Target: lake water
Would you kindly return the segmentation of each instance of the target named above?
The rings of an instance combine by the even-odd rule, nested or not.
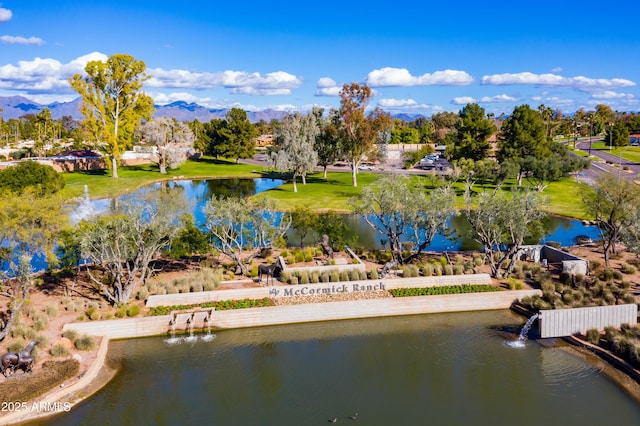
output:
[[[176,196],[181,196],[192,205],[192,212],[196,224],[203,226],[206,220],[203,210],[208,200],[214,195],[221,196],[252,195],[273,189],[285,182],[277,179],[257,178],[259,179],[234,179],[188,180],[174,181],[152,184],[152,188],[158,189],[163,186],[176,192]],[[535,238],[528,242],[532,244],[550,241],[558,242],[562,245],[573,245],[577,235],[586,235],[594,239],[598,238],[598,227],[585,225],[581,221],[557,217],[549,217],[545,221],[546,234],[539,238]],[[448,238],[442,235],[437,235],[427,250],[434,251],[475,250],[480,248],[479,244],[471,239],[469,224],[463,215],[450,219],[449,226],[454,232],[456,238]],[[344,240],[354,245],[359,245],[367,249],[382,248],[381,240],[383,236],[375,232],[364,220],[362,216],[345,214],[340,216],[347,226],[347,231]],[[112,201],[108,199],[91,200],[93,211],[105,211],[109,209]],[[291,230],[288,234],[289,245],[300,245],[299,237]],[[310,244],[317,241],[318,237],[310,234],[305,242]]]
[[[168,188],[187,201],[192,207],[192,212],[196,224],[203,226],[205,222],[204,207],[212,195],[222,196],[253,195],[273,189],[283,184],[283,180],[263,178],[251,179],[237,179],[184,180],[163,182],[150,185],[152,189]],[[545,234],[539,238],[534,238],[526,243],[531,244],[552,241],[557,242],[564,246],[575,244],[575,236],[586,235],[595,240],[599,238],[598,227],[586,225],[578,220],[556,217],[550,217],[545,220]],[[464,216],[456,216],[449,221],[449,226],[453,230],[454,238],[437,235],[426,251],[478,250],[481,246],[471,238],[469,225]],[[340,217],[348,227],[343,240],[353,247],[360,246],[366,249],[382,248],[382,235],[375,232],[361,216],[344,214]],[[115,200],[108,198],[83,201],[79,206],[70,207],[70,219],[74,224],[91,214],[106,212],[113,206]],[[46,260],[41,256],[36,256],[32,263],[34,270],[39,271],[46,269]],[[288,245],[295,246],[300,245],[300,238],[291,230],[287,233]],[[319,236],[309,233],[305,243],[313,244],[319,241]],[[1,264],[2,270],[7,271],[7,264]]]
[[[214,340],[168,345],[162,337],[111,342],[110,356],[122,365],[120,372],[105,388],[63,416],[32,423],[54,425],[201,425],[322,425],[333,419],[349,424],[349,416],[358,413],[358,425],[528,425],[599,426],[609,424],[640,425],[640,405],[593,366],[560,348],[530,340],[521,348],[510,347],[508,343],[515,339],[524,321],[522,317],[506,310],[471,313],[436,314],[218,331]]]

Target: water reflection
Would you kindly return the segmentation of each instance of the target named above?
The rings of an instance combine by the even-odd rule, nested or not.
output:
[[[163,187],[176,190],[176,196],[181,196],[192,205],[192,212],[196,224],[203,227],[205,223],[204,207],[213,195],[222,196],[249,196],[276,188],[285,182],[281,180],[264,178],[254,179],[233,178],[229,179],[190,180],[171,181],[153,184],[150,188],[157,189]],[[586,235],[595,240],[598,236],[597,227],[584,225],[581,221],[557,217],[549,217],[544,220],[544,235],[535,236],[527,241],[528,245],[542,242],[554,241],[566,246],[575,244],[575,237],[579,235]],[[451,217],[449,224],[451,235],[437,235],[427,250],[434,251],[479,250],[480,246],[473,238],[469,223],[463,215]],[[385,246],[385,236],[374,231],[361,216],[345,214],[340,217],[346,225],[346,231],[343,240],[353,247],[359,246],[367,249],[379,249]],[[300,236],[291,229],[286,235],[290,246],[300,245]],[[320,240],[320,236],[310,231],[304,240],[304,244],[314,244]],[[104,204],[105,200],[97,200],[93,210],[102,211],[107,209]]]

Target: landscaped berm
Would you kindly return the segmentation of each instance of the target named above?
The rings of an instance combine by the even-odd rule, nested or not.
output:
[[[1,354],[22,351],[29,342],[38,341],[32,353],[35,361],[31,372],[8,368],[0,382],[0,401],[24,401],[24,406],[0,413],[0,422],[9,422],[70,409],[72,405],[100,388],[114,373],[116,366],[103,365],[107,349],[108,337],[129,337],[172,333],[171,319],[184,318],[177,331],[189,332],[188,318],[195,312],[208,312],[212,316],[202,315],[200,327],[221,328],[360,317],[507,308],[516,300],[532,310],[635,303],[640,292],[637,259],[625,255],[612,260],[611,268],[604,268],[600,251],[593,247],[574,247],[568,251],[591,261],[590,275],[570,275],[561,272],[559,265],[543,265],[522,261],[517,263],[509,279],[490,279],[482,253],[427,253],[410,264],[395,268],[384,267],[390,259],[384,251],[337,252],[331,259],[317,247],[298,249],[275,249],[253,259],[247,276],[238,275],[232,262],[223,256],[176,260],[158,260],[155,266],[159,271],[135,292],[135,299],[126,305],[112,306],[101,297],[85,272],[76,275],[60,272],[43,274],[0,349]],[[639,368],[640,329],[629,324],[618,333],[611,329],[587,332],[583,339],[603,350],[618,350],[632,372]],[[125,335],[117,335],[120,325],[134,320],[156,324],[142,332],[124,331]],[[259,265],[279,265],[274,277],[259,276]],[[258,320],[247,313],[271,308],[270,321]],[[337,306],[336,310],[326,309],[311,316],[306,306]],[[382,309],[370,304],[372,299],[378,300]],[[297,310],[279,312],[289,306]]]

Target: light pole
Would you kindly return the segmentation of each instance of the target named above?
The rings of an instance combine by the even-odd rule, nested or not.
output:
[[[621,178],[621,171],[622,170],[621,163],[623,150],[624,152],[628,147],[629,146],[622,148],[621,148],[619,152],[619,174],[618,179],[620,182]]]

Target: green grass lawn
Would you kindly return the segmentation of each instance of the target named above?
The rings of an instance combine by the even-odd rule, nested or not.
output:
[[[640,163],[640,147],[631,146],[619,147],[614,147],[610,150],[608,144],[602,141],[592,143],[592,148],[618,156],[622,153],[622,158],[628,161]]]
[[[196,161],[189,161],[176,170],[169,170],[165,176],[159,173],[157,166],[149,165],[122,167],[118,169],[119,179],[112,179],[110,170],[102,170],[83,172],[64,173],[66,185],[62,192],[64,198],[69,199],[81,196],[84,190],[84,184],[88,186],[91,198],[110,197],[133,191],[144,185],[162,180],[171,180],[175,178],[232,178],[282,177],[265,169],[251,165],[237,164],[233,161],[204,158]],[[320,172],[309,174],[306,186],[298,179],[298,193],[293,193],[293,184],[290,182],[258,196],[269,196],[275,200],[278,210],[291,211],[298,205],[303,205],[317,211],[334,210],[340,212],[350,212],[349,199],[353,196],[359,194],[362,188],[380,179],[383,175],[367,172],[358,172],[358,186],[353,188],[350,171],[328,173],[326,180]],[[581,195],[584,185],[577,183],[571,177],[549,185],[542,194],[548,199],[544,209],[550,213],[569,217],[584,218],[581,205]],[[427,191],[433,188],[434,183],[432,179],[426,176],[412,176],[411,178],[416,184],[424,187]],[[458,196],[458,208],[464,208],[464,183],[458,182],[453,186]],[[493,190],[494,186],[475,184],[474,191]],[[511,180],[505,183],[503,190],[510,191],[516,184]]]
[[[352,211],[347,202],[351,197],[360,193],[361,188],[374,182],[382,177],[381,175],[365,172],[358,173],[357,181],[358,187],[353,187],[350,172],[334,172],[328,174],[326,180],[321,173],[314,173],[308,176],[306,185],[302,185],[299,178],[297,186],[298,193],[293,193],[293,183],[288,183],[264,193],[258,196],[268,196],[276,200],[277,208],[284,211],[291,211],[298,205],[304,205],[313,210],[321,211],[334,210],[340,212]]]
[[[118,170],[119,179],[112,179],[110,170],[97,170],[78,172],[62,173],[66,181],[66,185],[62,192],[63,198],[68,199],[81,196],[84,190],[84,185],[88,185],[90,197],[110,197],[133,191],[143,185],[162,180],[171,180],[178,177],[191,178],[208,178],[239,177],[254,178],[268,175],[270,173],[257,166],[242,164],[237,164],[233,161],[225,160],[219,160],[205,157],[199,160],[188,161],[177,170],[168,170],[168,174],[159,174],[159,168],[155,165],[149,164],[137,166],[121,167]]]

